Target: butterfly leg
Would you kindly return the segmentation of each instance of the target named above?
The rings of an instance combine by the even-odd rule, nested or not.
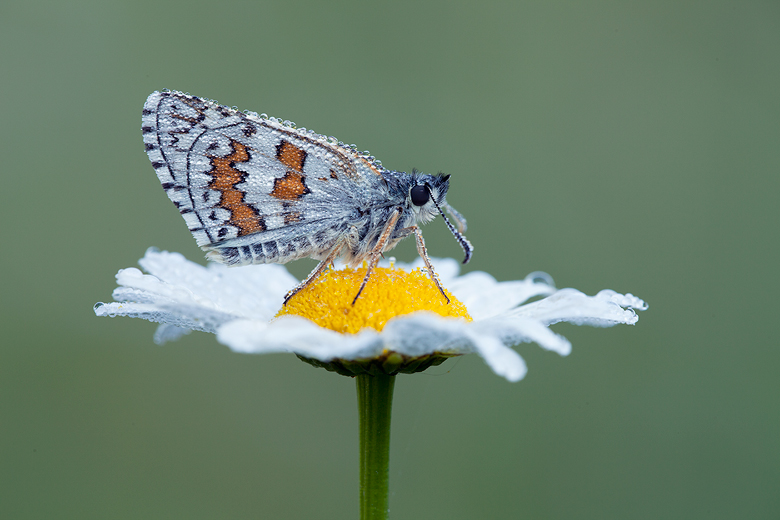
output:
[[[327,258],[321,261],[307,277],[307,278],[287,293],[285,296],[283,304],[286,305],[292,297],[303,289],[319,276],[327,267],[331,266],[342,250],[343,243],[339,243],[333,247]]]
[[[435,272],[428,256],[427,251],[422,234],[418,226],[411,226],[401,231],[414,231],[418,253],[425,263],[429,276],[446,300],[449,305],[450,300],[446,294]]]
[[[379,261],[385,246],[391,235],[401,213],[401,209],[397,208],[390,216],[387,223],[374,248],[370,254],[369,254],[366,273],[359,289],[352,303],[353,306],[364,289],[370,277],[373,270]]]

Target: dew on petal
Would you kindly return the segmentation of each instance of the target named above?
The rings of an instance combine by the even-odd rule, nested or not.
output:
[[[525,279],[526,281],[530,281],[534,283],[543,283],[552,287],[556,287],[553,279],[550,275],[545,272],[540,271],[536,271],[527,275]]]

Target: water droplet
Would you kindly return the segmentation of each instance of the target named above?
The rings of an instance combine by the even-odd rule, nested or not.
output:
[[[550,286],[555,287],[554,281],[550,275],[541,271],[531,272],[528,276],[527,274],[526,280],[530,280],[534,283],[542,283]]]

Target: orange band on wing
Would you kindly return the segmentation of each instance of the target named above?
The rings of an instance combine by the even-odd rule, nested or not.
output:
[[[244,202],[244,193],[234,187],[245,179],[246,173],[235,169],[235,164],[249,161],[249,155],[245,146],[238,142],[231,140],[232,153],[226,157],[208,156],[212,164],[212,170],[206,173],[213,178],[208,187],[222,193],[219,206],[231,212],[230,224],[236,226],[239,230],[239,236],[257,232],[265,231],[266,228],[262,217],[258,215],[255,209]]]

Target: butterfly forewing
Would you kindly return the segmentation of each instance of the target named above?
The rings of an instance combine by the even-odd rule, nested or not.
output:
[[[144,108],[143,130],[147,153],[169,197],[178,208],[199,245],[205,249],[227,250],[229,258],[214,258],[236,264],[234,248],[255,246],[254,250],[243,251],[239,263],[262,263],[270,261],[284,261],[288,257],[320,256],[330,249],[344,229],[346,218],[358,208],[372,204],[370,199],[383,192],[382,169],[370,160],[313,132],[301,131],[273,120],[247,114],[195,97],[173,92],[157,92],[150,96]]]

